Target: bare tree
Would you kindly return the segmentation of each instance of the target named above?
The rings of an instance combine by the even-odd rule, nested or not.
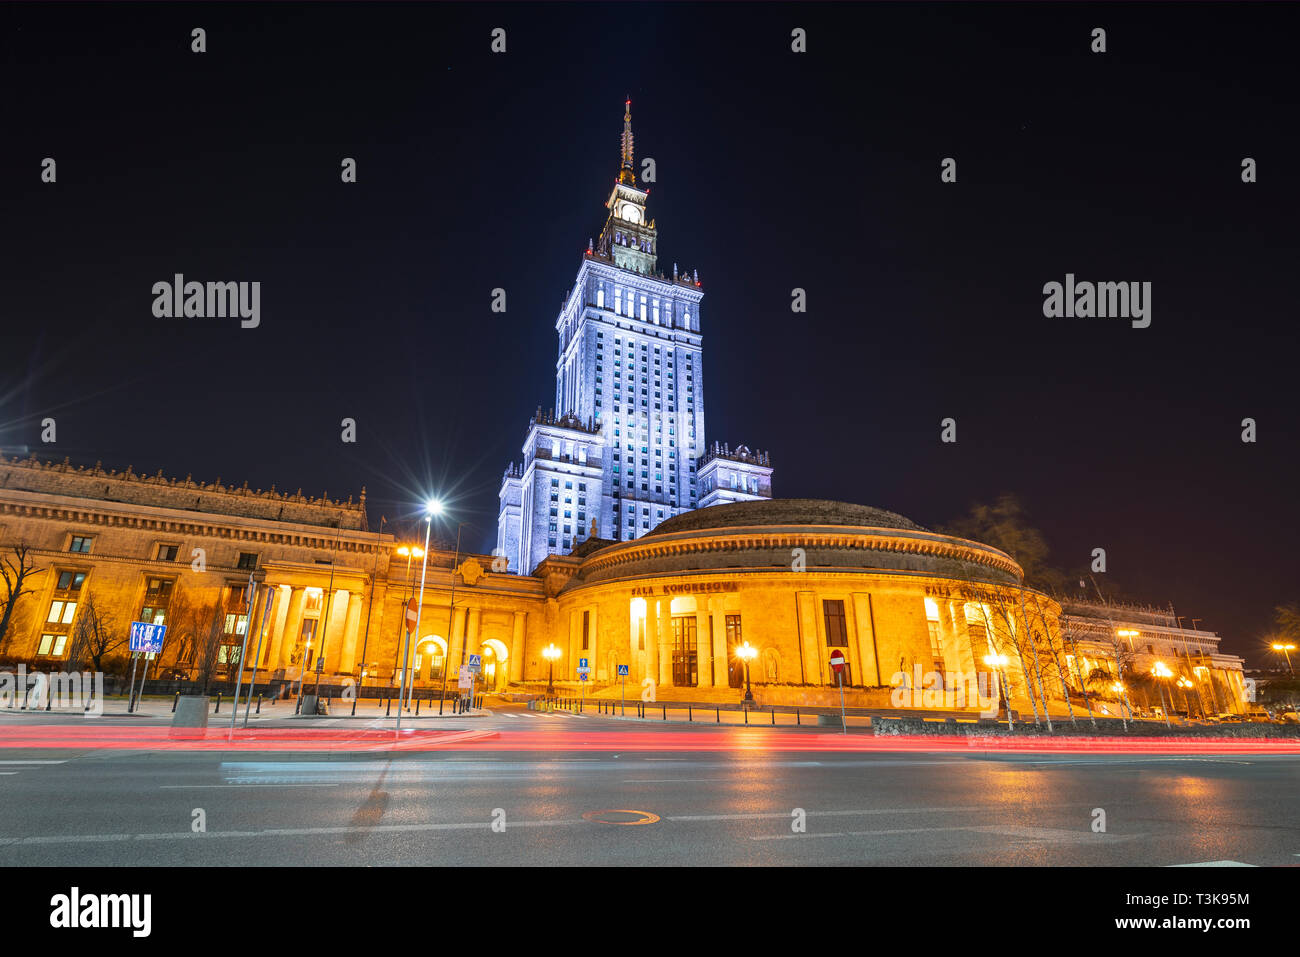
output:
[[[77,611],[68,659],[69,670],[79,670],[81,663],[87,659],[91,661],[96,672],[102,672],[105,659],[111,657],[114,653],[128,644],[128,635],[119,629],[113,618],[100,610],[96,602],[94,593],[89,591]]]
[[[0,648],[2,648],[14,613],[20,599],[25,595],[33,594],[33,590],[24,586],[31,574],[36,571],[29,547],[24,542],[11,546],[12,556],[7,556],[0,560],[0,577],[3,581],[3,594],[0,594]]]
[[[200,693],[206,695],[218,668],[220,651],[223,641],[223,618],[218,608],[213,608],[204,615],[199,627],[195,632],[194,669],[194,680],[201,685]]]

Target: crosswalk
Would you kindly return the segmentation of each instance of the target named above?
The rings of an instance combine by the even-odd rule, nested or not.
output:
[[[554,718],[574,718],[587,719],[589,715],[563,711],[543,712],[525,711],[521,712],[493,712],[494,716],[518,720],[539,719],[544,720]]]

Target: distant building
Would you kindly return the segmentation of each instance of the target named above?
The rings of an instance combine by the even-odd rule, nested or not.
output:
[[[648,189],[636,185],[629,100],[625,108],[621,168],[606,203],[609,213],[598,239],[587,249],[570,292],[555,322],[559,342],[553,411],[538,410],[529,423],[523,447],[524,462],[507,467],[500,490],[497,553],[507,559],[509,571],[528,575],[547,556],[567,553],[595,533],[613,541],[637,540],[674,515],[716,503],[771,498],[771,467],[766,454],[706,448],[703,390],[702,286],[697,273],[673,268],[671,277],[660,271],[657,225],[647,214]]]
[[[1148,711],[1155,708],[1196,718],[1223,713],[1241,713],[1248,698],[1243,671],[1244,659],[1219,651],[1220,638],[1215,632],[1184,627],[1170,611],[1143,606],[1066,599],[1062,604],[1061,628],[1069,646],[1066,671],[1071,690],[1079,694],[1084,687],[1115,702],[1108,710],[1118,712],[1120,685],[1126,691],[1130,706]]]

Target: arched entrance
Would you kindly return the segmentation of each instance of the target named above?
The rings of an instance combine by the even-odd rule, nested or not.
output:
[[[441,637],[430,633],[418,641],[414,652],[413,672],[418,680],[433,681],[441,681],[446,657],[446,641]]]
[[[484,639],[481,644],[481,680],[484,691],[494,691],[503,689],[508,682],[509,670],[507,663],[509,652],[504,643],[496,639]]]

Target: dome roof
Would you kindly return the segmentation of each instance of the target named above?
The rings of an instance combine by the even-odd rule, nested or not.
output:
[[[927,530],[897,513],[862,505],[813,499],[778,499],[724,504],[694,510],[668,519],[640,538],[605,545],[586,555],[566,591],[614,581],[633,582],[661,576],[719,576],[789,574],[797,555],[802,571],[829,573],[860,573],[931,577],[968,582],[1019,583],[1022,572],[1012,557],[987,545]]]
[[[759,501],[732,503],[701,508],[680,514],[661,523],[641,540],[661,535],[691,531],[749,526],[836,526],[869,527],[924,531],[923,527],[897,513],[864,505],[816,499],[772,499]]]

